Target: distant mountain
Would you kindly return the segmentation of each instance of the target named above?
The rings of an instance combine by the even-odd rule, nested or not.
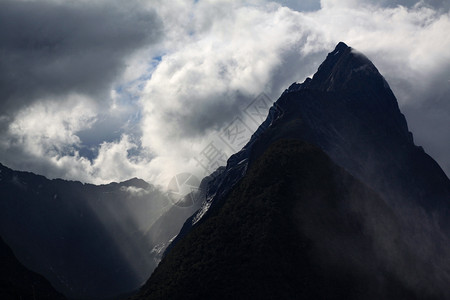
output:
[[[0,237],[0,298],[4,300],[29,299],[43,300],[46,299],[50,300],[57,299],[66,299],[63,295],[57,292],[44,277],[25,268],[17,259],[9,247],[4,242]]]
[[[203,179],[200,184],[197,191],[188,194],[173,205],[163,214],[157,219],[145,234],[145,240],[149,241],[154,247],[152,250],[153,257],[156,263],[159,263],[168,247],[170,247],[172,241],[177,236],[185,221],[193,215],[198,210],[208,194],[208,186],[211,186],[211,182],[216,178],[224,171],[224,167],[220,167],[212,174]]]
[[[140,179],[132,179],[124,182],[98,186],[60,179],[52,180],[31,173],[14,171],[0,164],[0,234],[11,248],[19,260],[28,268],[45,276],[57,290],[70,298],[81,299],[103,299],[136,290],[150,275],[156,265],[156,259],[151,252],[155,245],[145,237],[154,222],[172,206],[165,195],[153,186]],[[179,222],[178,232],[184,219]]]
[[[436,162],[414,143],[405,119],[388,84],[368,58],[340,42],[322,64],[313,78],[291,85],[272,107],[266,120],[243,149],[230,158],[225,169],[210,182],[201,209],[188,219],[161,263],[135,299],[251,298],[340,299],[439,299],[450,298],[450,188],[450,181]]]

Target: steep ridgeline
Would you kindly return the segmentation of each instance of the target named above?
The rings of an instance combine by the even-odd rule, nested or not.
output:
[[[64,293],[68,298],[83,299],[103,299],[136,290],[150,275],[156,265],[154,254],[150,251],[156,246],[144,236],[151,226],[169,206],[167,198],[153,186],[139,179],[99,186],[64,180],[50,180],[32,173],[15,171],[0,165],[0,234],[13,251],[16,257],[28,268],[45,276],[59,292]]]
[[[50,300],[65,299],[63,295],[57,292],[44,277],[25,268],[17,259],[9,247],[4,242],[0,237],[0,299],[6,300],[27,299],[46,299]]]
[[[290,136],[303,139],[320,147],[337,163],[368,185],[377,190],[391,206],[418,205],[430,214],[439,212],[439,226],[449,232],[450,228],[450,220],[446,217],[450,212],[450,181],[436,162],[419,147],[414,145],[412,135],[408,130],[406,121],[399,109],[397,101],[388,84],[375,67],[364,55],[341,43],[327,57],[311,80],[307,78],[303,84],[293,84],[276,103],[284,109],[283,121],[269,130],[263,143],[270,143],[281,130],[283,136]],[[295,122],[293,126],[288,122]]]
[[[220,167],[213,173],[202,180],[197,190],[186,195],[177,202],[170,206],[168,210],[163,213],[152,225],[149,230],[145,234],[144,239],[154,246],[151,253],[156,265],[160,262],[167,248],[178,234],[184,223],[190,217],[198,210],[205,199],[211,181],[220,175],[223,171],[225,167]],[[150,270],[153,272],[154,268]]]
[[[442,299],[450,297],[450,218],[450,181],[436,162],[414,143],[405,119],[389,86],[373,64],[365,56],[340,42],[322,64],[313,78],[291,85],[272,107],[266,120],[243,149],[230,158],[225,169],[210,182],[202,208],[187,220],[164,259],[136,297],[140,299],[234,298],[281,298],[390,299]]]

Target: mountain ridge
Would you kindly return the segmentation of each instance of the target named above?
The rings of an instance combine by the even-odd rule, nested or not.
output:
[[[164,194],[151,185],[140,179],[132,179],[119,183],[114,182],[106,185],[96,185],[59,179],[50,180],[43,176],[29,172],[15,171],[0,164],[0,234],[23,264],[28,268],[41,274],[51,282],[54,287],[68,297],[77,299],[102,299],[132,292],[138,288],[156,266],[154,258],[149,254],[154,245],[144,237],[145,233],[166,209],[168,202]]]

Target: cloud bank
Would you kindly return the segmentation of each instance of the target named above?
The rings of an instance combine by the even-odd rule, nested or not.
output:
[[[213,142],[226,158],[237,149],[223,141],[224,130],[237,122],[244,124],[249,131],[244,134],[246,139],[257,125],[246,109],[262,91],[273,101],[293,82],[300,81],[313,74],[326,55],[341,40],[367,55],[389,82],[415,136],[415,141],[436,159],[450,175],[450,140],[447,135],[450,124],[450,51],[450,37],[443,33],[450,32],[450,8],[447,1],[302,1],[199,1],[151,1],[112,2],[4,1],[0,4],[0,34],[2,38],[0,72],[1,111],[0,116],[0,148],[1,162],[13,168],[32,171],[51,177],[58,177],[100,183],[139,177],[164,186],[176,174],[188,171],[202,177],[206,171],[199,163],[199,159]]]

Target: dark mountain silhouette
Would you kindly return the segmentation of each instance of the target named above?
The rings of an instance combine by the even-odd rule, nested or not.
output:
[[[17,259],[9,247],[4,242],[0,237],[0,298],[5,300],[30,299],[42,300],[46,299],[50,300],[55,299],[66,299],[63,295],[57,292],[44,277],[25,268]]]
[[[381,198],[342,169],[336,166],[320,149],[299,141],[285,140],[273,144],[252,166],[248,174],[237,184],[220,209],[215,210],[174,247],[156,270],[137,299],[237,299],[400,299],[421,299],[429,295],[425,288],[417,295],[413,291],[415,277],[409,282],[403,282],[401,277],[408,273],[415,274],[416,270],[425,264],[407,250],[394,214]],[[403,266],[406,270],[399,270],[389,264],[394,262]],[[391,253],[391,248],[403,254]]]
[[[0,164],[0,234],[11,248],[18,259],[28,268],[45,276],[57,290],[71,298],[90,299],[101,299],[115,296],[135,290],[147,279],[156,266],[155,256],[151,252],[155,245],[144,236],[151,226],[169,207],[168,200],[159,190],[142,180],[135,178],[124,182],[98,186],[60,179],[52,180],[31,173],[14,171]]]
[[[312,79],[308,78],[301,84],[294,84],[286,90],[270,110],[268,117],[242,150],[230,158],[224,171],[210,182],[201,209],[188,219],[159,266],[135,299],[249,298],[354,299],[444,299],[450,297],[450,239],[450,181],[436,162],[414,143],[405,119],[389,86],[373,64],[365,56],[340,42],[334,51],[329,54]]]

